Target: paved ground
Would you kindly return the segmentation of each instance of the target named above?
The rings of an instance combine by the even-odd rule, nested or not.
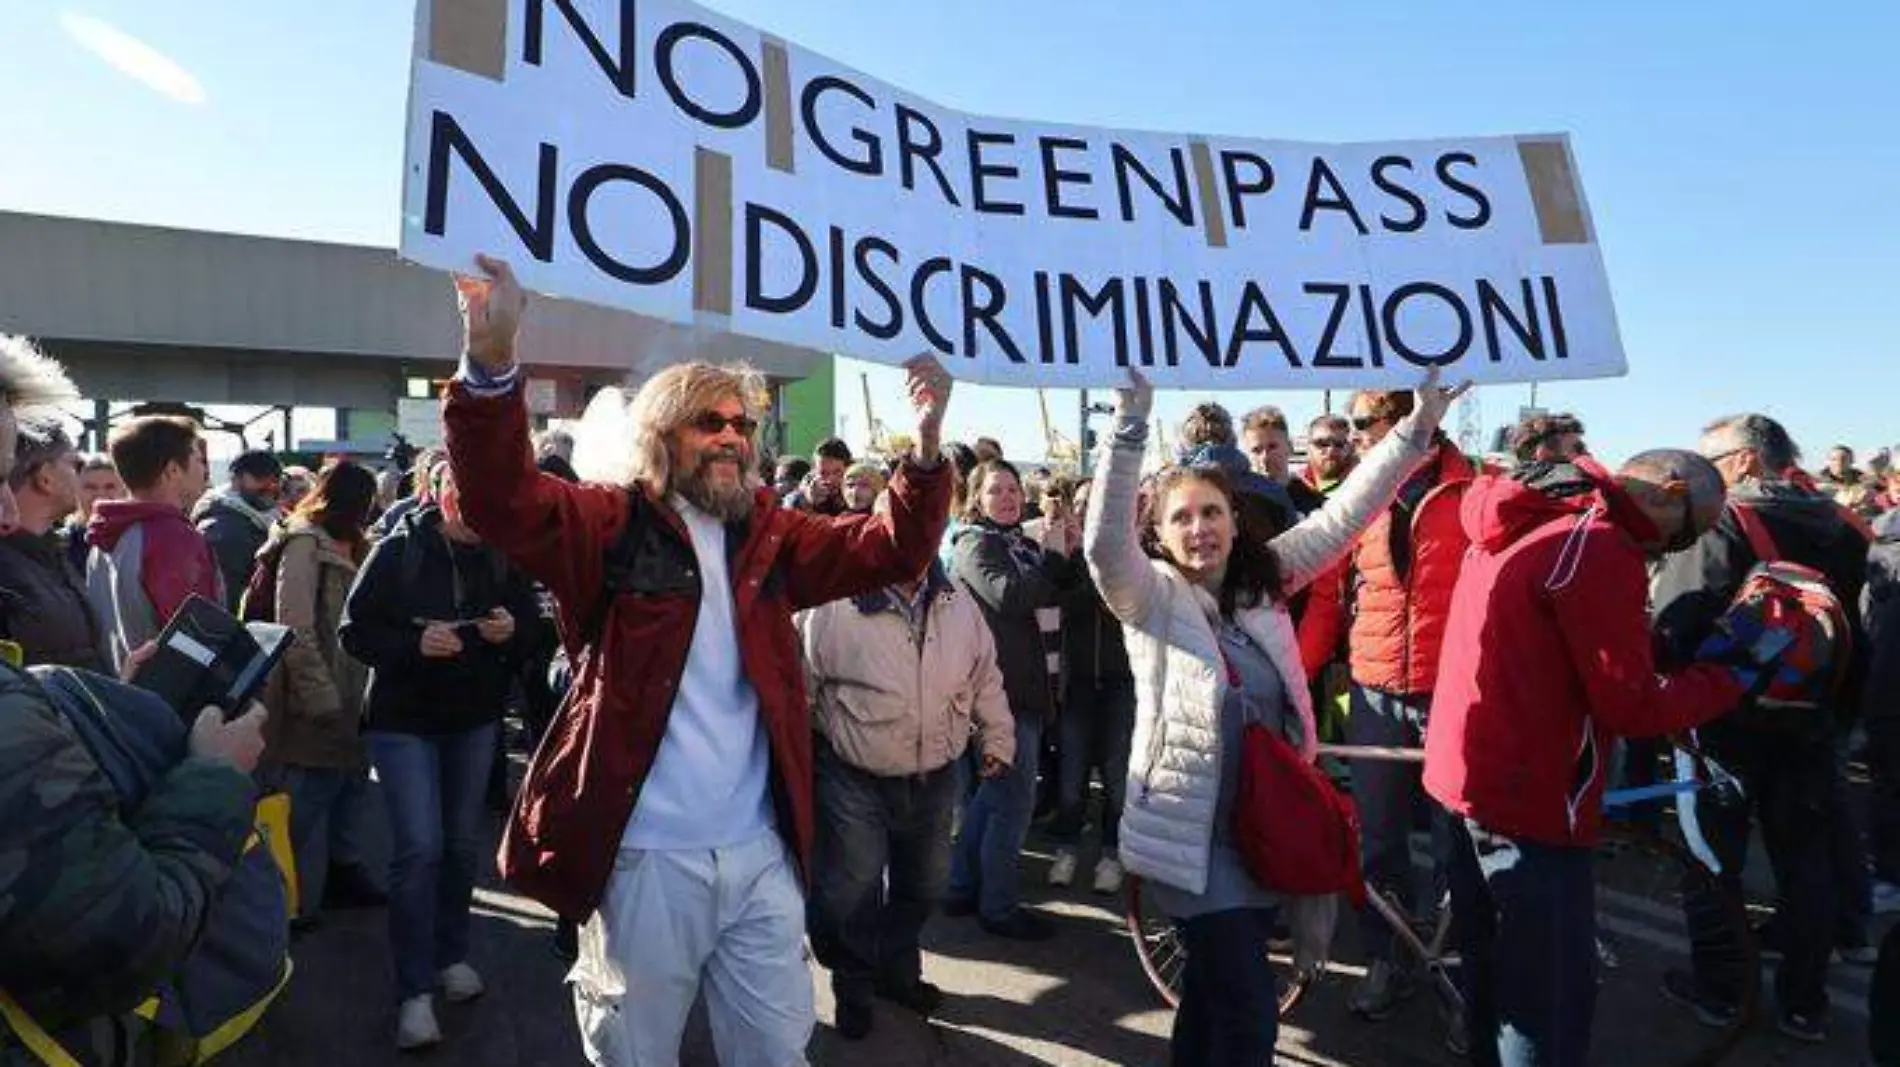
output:
[[[816,1067],[874,1064],[879,1067],[1164,1064],[1170,1016],[1146,985],[1118,915],[1084,892],[1055,897],[1038,890],[1040,902],[1059,922],[1062,934],[1047,944],[1027,946],[987,939],[970,920],[935,919],[927,931],[927,975],[953,995],[941,1018],[929,1024],[886,1007],[870,1040],[846,1043],[829,1028],[832,1008],[820,970],[820,1026],[810,1053]],[[319,1067],[415,1063],[395,1053],[384,912],[336,914],[296,944],[297,975],[286,997],[255,1036],[221,1061],[228,1067]],[[490,994],[476,1004],[442,1008],[446,1043],[426,1059],[462,1067],[571,1067],[582,1063],[559,963],[549,953],[550,918],[539,907],[501,891],[490,880],[478,894],[473,961],[488,979]],[[1606,911],[1619,966],[1608,973],[1598,1011],[1598,1063],[1643,1067],[1669,1063],[1664,1051],[1700,1033],[1654,993],[1656,977],[1676,942],[1671,909],[1651,901],[1611,898]],[[1376,1026],[1353,1021],[1343,1006],[1355,968],[1349,928],[1342,937],[1343,962],[1282,1029],[1281,1064],[1455,1067],[1427,998],[1418,999],[1396,1018]],[[1856,1067],[1863,1062],[1866,971],[1841,968],[1834,983],[1838,1014],[1831,1042],[1817,1049],[1797,1046],[1761,1027],[1726,1063],[1742,1067]],[[690,1067],[713,1067],[711,1049],[700,1027],[683,1061]],[[1035,855],[1026,860],[1026,880],[1040,887],[1046,861]]]

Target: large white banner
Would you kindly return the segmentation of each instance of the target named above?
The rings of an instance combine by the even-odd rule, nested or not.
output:
[[[1626,371],[1608,284],[1568,138],[1556,134],[1341,145],[1126,131],[986,117],[947,109],[684,0],[423,0],[419,7],[406,164],[402,255],[430,266],[467,270],[478,250],[508,258],[528,288],[674,321],[890,363],[933,350],[960,379],[1051,386],[1116,385],[1137,364],[1159,385],[1198,388],[1310,388],[1415,383],[1423,366],[1446,365],[1446,378],[1493,382],[1616,376]]]

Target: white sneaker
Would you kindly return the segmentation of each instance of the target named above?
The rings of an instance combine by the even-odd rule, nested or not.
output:
[[[1872,887],[1872,911],[1876,916],[1900,912],[1900,885],[1882,880],[1875,880]]]
[[[452,1003],[464,1003],[480,997],[485,991],[485,986],[478,972],[465,962],[460,962],[443,969],[439,976],[440,985],[446,999]]]
[[[1048,874],[1048,882],[1051,886],[1065,888],[1071,886],[1075,877],[1078,860],[1074,850],[1067,848],[1060,848],[1057,852]]]
[[[1104,856],[1096,864],[1093,877],[1093,889],[1096,894],[1112,895],[1120,892],[1124,878],[1124,870],[1116,857]]]
[[[397,1048],[402,1051],[413,1051],[439,1044],[442,1040],[442,1035],[434,1013],[432,996],[425,994],[403,1001],[399,1008],[398,1025],[396,1039]]]

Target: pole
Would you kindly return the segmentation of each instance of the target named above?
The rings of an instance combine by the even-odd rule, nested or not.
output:
[[[1079,390],[1078,419],[1078,433],[1075,440],[1078,454],[1077,459],[1077,467],[1081,476],[1086,477],[1090,474],[1091,450],[1088,446],[1088,435],[1090,418],[1089,401],[1089,392],[1086,387]]]

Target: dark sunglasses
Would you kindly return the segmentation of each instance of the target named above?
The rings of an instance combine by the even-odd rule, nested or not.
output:
[[[1366,432],[1388,420],[1380,417],[1368,416],[1360,416],[1351,418],[1350,422],[1353,429],[1358,432]]]
[[[729,427],[741,436],[749,438],[757,431],[759,424],[757,420],[744,414],[727,417],[711,410],[696,415],[687,421],[687,425],[699,432],[711,436],[719,434]]]
[[[1308,445],[1309,449],[1334,450],[1340,450],[1348,447],[1349,442],[1341,439],[1326,438],[1309,439]]]

